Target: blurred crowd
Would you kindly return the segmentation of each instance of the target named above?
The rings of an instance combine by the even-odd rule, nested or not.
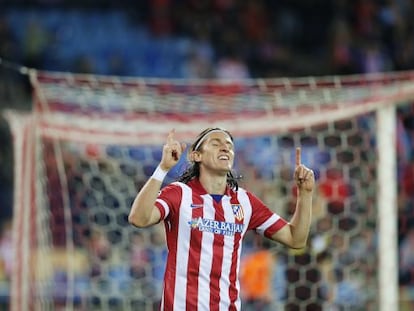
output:
[[[414,4],[408,0],[373,0],[337,1],[317,0],[308,1],[230,0],[169,0],[147,1],[32,1],[3,1],[0,17],[0,56],[28,66],[42,69],[129,75],[170,76],[189,78],[222,77],[227,78],[263,77],[357,73],[412,69],[414,65]],[[147,42],[148,36],[152,40],[169,40],[166,53],[160,53],[160,47]],[[134,65],[144,50],[146,54],[139,66],[147,68],[152,63],[148,70],[136,69]],[[172,68],[159,69],[157,63]],[[102,56],[107,64],[100,64]],[[86,45],[84,49],[78,49],[81,45]],[[169,58],[176,64],[169,64]]]
[[[14,63],[38,69],[114,75],[194,79],[199,78],[233,79],[364,73],[414,69],[414,2],[409,0],[356,0],[352,1],[304,0],[181,0],[127,1],[95,0],[80,1],[50,0],[0,0],[0,57]],[[363,258],[367,252],[375,252],[375,238],[370,230],[363,231],[351,241],[345,241],[340,231],[356,230],[352,219],[342,218],[343,202],[337,200],[327,201],[327,214],[316,216],[315,229],[311,241],[315,254],[297,254],[292,261],[287,254],[276,255],[265,245],[261,245],[253,238],[246,246],[245,265],[242,272],[257,278],[242,279],[244,283],[246,306],[254,310],[264,309],[270,300],[269,291],[277,292],[276,301],[285,301],[288,289],[292,289],[299,300],[318,296],[317,302],[331,300],[337,305],[355,303],[354,310],[365,310],[366,297],[361,297],[361,289],[368,281],[361,282],[360,270],[364,270],[364,278],[375,265]],[[414,177],[414,105],[407,105],[398,110],[398,192],[400,267],[399,275],[402,298],[414,302]],[[143,293],[151,296],[160,293],[161,263],[165,255],[162,238],[155,229],[149,237],[137,232],[131,235],[131,265],[126,269],[110,270],[107,264],[111,242],[98,230],[88,233],[86,244],[91,250],[90,280],[101,280],[102,266],[109,275],[119,280],[131,279],[141,281],[149,275],[155,280],[151,293]],[[12,164],[10,132],[2,119],[0,139],[3,147],[0,152],[0,189],[2,228],[0,248],[0,280],[8,280],[12,259],[10,255],[10,223],[12,207]],[[0,65],[0,108],[30,108],[30,92],[27,81],[20,73]],[[343,180],[342,171],[327,170],[327,180],[320,183],[320,197],[329,198],[334,193],[344,201],[348,201],[354,187]],[[334,259],[346,266],[350,257],[364,268],[344,270],[331,266]],[[262,270],[257,261],[274,261],[275,271]],[[372,205],[354,211],[362,217],[373,216]],[[303,275],[314,287],[288,286],[302,282]],[[141,239],[152,242],[151,248],[139,248]],[[340,253],[339,257],[332,258],[328,248],[336,248]],[[0,281],[0,301],[5,290]],[[344,221],[331,224],[335,216]],[[362,168],[353,178],[364,175]],[[246,162],[253,155],[245,154]],[[373,224],[367,223],[368,228],[373,229]]]

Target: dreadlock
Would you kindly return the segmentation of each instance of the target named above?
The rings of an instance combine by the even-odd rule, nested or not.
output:
[[[208,128],[204,130],[199,134],[194,142],[189,149],[188,154],[194,151],[198,151],[201,149],[203,142],[207,135],[213,131],[221,131],[225,133],[230,137],[231,141],[233,141],[233,137],[230,132],[224,129],[216,127],[217,128]],[[177,180],[184,183],[188,183],[190,181],[194,178],[199,177],[200,173],[200,165],[198,162],[190,161],[189,167],[179,176]],[[227,174],[227,182],[228,186],[236,191],[238,190],[238,183],[236,178],[230,170]]]

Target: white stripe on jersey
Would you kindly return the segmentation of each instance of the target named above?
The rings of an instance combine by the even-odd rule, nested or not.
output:
[[[234,248],[234,236],[224,236],[224,244],[225,246],[223,250],[223,259],[222,274],[226,276],[230,276],[232,260],[231,259]],[[230,284],[228,277],[224,277],[220,279],[220,310],[226,310],[230,304],[229,289]],[[222,198],[222,204],[224,212],[225,222],[234,222],[234,216],[230,202],[230,197],[226,196]],[[239,284],[236,284],[239,291]],[[239,310],[239,305],[238,307],[236,303],[236,305]]]
[[[214,234],[202,234],[202,250],[210,250],[209,252],[202,251],[200,255],[200,270],[198,281],[198,310],[210,310],[210,280],[209,275],[202,274],[203,272],[208,273],[207,272],[211,271],[213,258],[213,250]],[[202,197],[204,202],[203,213],[203,218],[208,219],[215,219],[215,210],[213,204],[213,198],[209,195],[203,195]]]
[[[278,215],[274,214],[261,225],[262,226],[257,227],[256,232],[260,234],[260,235],[264,235],[264,231],[271,225],[278,221],[281,218]]]
[[[168,205],[165,201],[158,199],[156,199],[156,203],[157,202],[162,205],[165,211],[165,217],[169,214],[170,210]]]
[[[239,202],[241,206],[243,206],[244,219],[243,221],[245,225],[244,228],[243,233],[243,237],[246,232],[248,228],[249,223],[250,222],[245,220],[249,220],[251,219],[252,213],[252,208],[249,197],[248,196],[245,190],[241,188],[239,188],[239,190],[237,193],[237,197]]]

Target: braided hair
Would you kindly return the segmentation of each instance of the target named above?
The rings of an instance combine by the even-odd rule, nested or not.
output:
[[[199,134],[194,142],[189,149],[188,154],[191,154],[191,152],[201,150],[204,140],[208,134],[214,131],[221,131],[227,134],[230,138],[233,143],[233,137],[230,132],[226,130],[221,128],[216,127],[214,128],[208,128],[204,130]],[[187,183],[193,179],[200,176],[200,163],[190,160],[190,164],[184,172],[176,179],[180,182]],[[230,170],[227,174],[227,185],[236,191],[238,190],[238,183],[236,178]]]

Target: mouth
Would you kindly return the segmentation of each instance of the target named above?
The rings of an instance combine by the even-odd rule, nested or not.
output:
[[[222,155],[218,157],[219,160],[223,160],[228,161],[230,159],[229,156],[225,155]]]

